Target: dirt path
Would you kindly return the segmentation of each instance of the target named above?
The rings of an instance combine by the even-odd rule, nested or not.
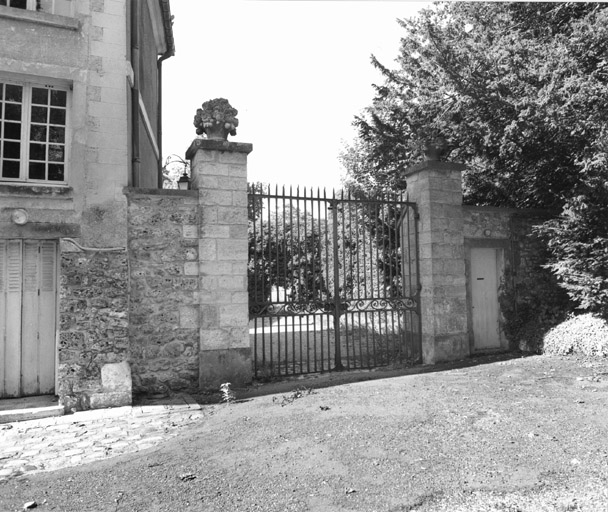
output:
[[[19,511],[26,501],[36,500],[39,510],[72,511],[370,511],[567,511],[571,510],[608,511],[608,360],[591,361],[541,356],[482,363],[475,366],[347,384],[297,393],[258,396],[232,405],[210,405],[204,422],[183,429],[182,435],[155,449],[71,469],[42,474],[0,485],[0,511]],[[287,385],[313,386],[323,381],[315,379]]]

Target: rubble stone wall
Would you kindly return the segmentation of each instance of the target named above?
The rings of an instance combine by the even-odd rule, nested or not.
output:
[[[494,238],[502,239],[509,238],[510,234],[510,219],[513,213],[518,210],[505,208],[487,207],[463,206],[464,224],[464,234],[465,238]]]
[[[199,366],[199,262],[199,212],[197,191],[127,189],[128,205],[129,268],[130,276],[129,315],[130,360],[133,377],[133,393],[164,394],[176,391],[194,391],[198,390]]]
[[[540,274],[545,275],[548,271],[541,266],[546,263],[548,254],[545,246],[533,232],[533,226],[540,224],[551,217],[551,212],[542,210],[467,206],[463,206],[465,239],[509,240],[506,263],[512,273],[518,275],[518,281],[529,280]]]
[[[112,397],[104,396],[104,387],[102,381],[102,369],[104,365],[118,363],[126,359],[129,351],[128,328],[128,301],[127,297],[128,269],[126,252],[81,252],[63,241],[61,255],[59,344],[58,351],[58,394],[62,403],[67,410],[80,410],[110,406]]]

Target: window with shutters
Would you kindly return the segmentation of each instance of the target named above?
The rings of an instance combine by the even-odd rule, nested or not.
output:
[[[73,0],[0,0],[0,6],[5,6],[19,9],[36,11],[65,16],[73,16]]]
[[[5,181],[26,182],[65,183],[67,174],[67,137],[69,106],[69,89],[55,85],[20,82],[3,79],[0,75],[0,180]]]

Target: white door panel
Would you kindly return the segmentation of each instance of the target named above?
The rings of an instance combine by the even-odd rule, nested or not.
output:
[[[498,299],[499,277],[502,270],[502,250],[493,248],[471,248],[471,267],[470,282],[472,301],[472,311],[474,346],[475,350],[486,349],[495,349],[501,347],[501,338],[499,326],[500,311]]]
[[[55,241],[39,240],[0,240],[0,397],[13,397],[54,393],[57,277],[57,245]]]

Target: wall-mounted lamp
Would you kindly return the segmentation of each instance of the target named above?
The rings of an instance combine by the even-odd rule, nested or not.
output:
[[[189,190],[190,186],[190,181],[188,176],[186,172],[184,172],[180,177],[177,183],[179,191],[180,190]]]

